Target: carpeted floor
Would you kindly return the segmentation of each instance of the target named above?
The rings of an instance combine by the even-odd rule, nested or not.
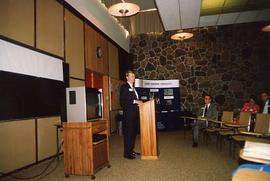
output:
[[[184,136],[183,131],[174,131],[170,132],[159,132],[158,135],[160,156],[158,160],[154,161],[143,161],[139,159],[131,160],[124,159],[122,155],[123,150],[122,137],[118,135],[112,135],[110,139],[110,160],[111,168],[105,168],[99,171],[96,175],[96,180],[113,181],[173,181],[226,181],[231,180],[231,173],[237,166],[237,161],[232,159],[229,155],[227,150],[222,152],[216,151],[214,143],[210,143],[208,146],[204,144],[200,144],[198,148],[191,148],[192,141],[190,132],[184,140]],[[64,168],[63,159],[61,159],[55,171],[49,175],[45,177],[33,179],[34,180],[49,180],[53,181],[64,180],[70,181],[77,180],[81,181],[90,180],[90,177],[82,176],[71,176],[68,178],[64,178]],[[22,177],[34,175],[44,169],[49,161],[48,161],[24,170],[14,175]],[[139,136],[136,145],[136,151],[139,151]],[[56,161],[50,166],[49,170],[52,170],[56,163]],[[10,178],[6,178],[2,180],[14,180]]]

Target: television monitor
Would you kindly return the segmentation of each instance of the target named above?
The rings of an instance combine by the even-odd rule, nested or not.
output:
[[[87,120],[98,118],[102,118],[102,89],[88,88],[86,88],[86,100]]]

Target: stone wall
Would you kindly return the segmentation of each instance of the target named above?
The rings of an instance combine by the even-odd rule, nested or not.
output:
[[[180,79],[180,87],[181,103],[182,107],[187,110],[196,111],[203,102],[202,96],[206,93],[211,94],[217,104],[220,111],[225,110],[231,110],[241,107],[244,101],[252,94],[257,95],[264,89],[269,89],[270,83],[270,70],[270,52],[269,33],[261,32],[262,24],[254,23],[248,24],[222,26],[217,28],[213,27],[203,28],[193,31],[194,37],[191,39],[183,41],[174,41],[169,38],[175,32],[164,32],[161,34],[142,34],[131,37],[131,45],[130,49],[133,56],[134,70],[138,78],[147,79],[159,80],[170,79]]]

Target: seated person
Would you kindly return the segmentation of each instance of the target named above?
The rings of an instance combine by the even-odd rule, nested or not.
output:
[[[255,96],[250,96],[248,102],[244,103],[243,108],[242,107],[241,112],[249,112],[253,114],[258,113],[260,109],[259,107],[260,106],[256,104],[256,100]]]
[[[204,118],[207,120],[216,120],[217,116],[217,110],[216,105],[212,103],[212,96],[210,95],[205,95],[204,97],[204,101],[205,105],[201,108],[200,109],[198,113],[198,117],[200,118]],[[210,126],[212,125],[208,124],[210,125],[207,125],[207,121],[203,120],[195,120],[195,123],[193,129],[193,147],[197,147],[198,146],[199,128]]]
[[[261,105],[261,113],[266,114],[270,114],[270,98],[268,93],[266,92],[262,92],[261,95],[261,101],[262,101],[260,105]]]

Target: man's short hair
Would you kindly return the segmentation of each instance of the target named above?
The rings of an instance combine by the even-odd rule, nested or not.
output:
[[[213,100],[213,98],[210,94],[206,94],[202,97],[206,97],[206,96],[210,97],[211,100]]]
[[[126,74],[126,78],[130,73],[134,74],[135,73],[131,70],[127,70],[129,71],[126,71],[125,76]]]
[[[262,91],[260,95],[265,94],[268,96],[269,96],[269,93],[266,91]]]

